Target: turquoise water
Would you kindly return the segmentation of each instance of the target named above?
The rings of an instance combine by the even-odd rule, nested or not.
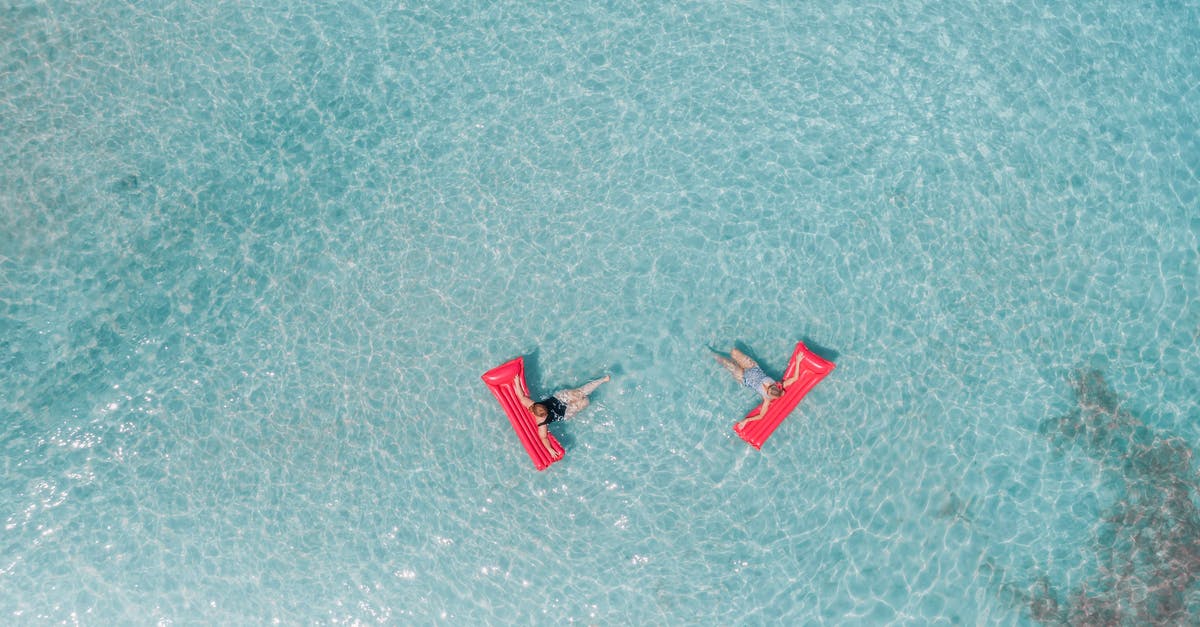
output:
[[[5,623],[652,624],[1018,624],[1100,620],[1181,622],[1200,613],[1200,522],[1194,454],[1200,434],[1200,6],[906,2],[854,8],[830,3],[565,3],[535,8],[497,3],[215,5],[200,3],[0,3],[0,520],[0,615]],[[564,462],[536,473],[479,374],[523,353],[534,391],[546,393],[612,372],[588,411],[555,431],[568,449]],[[761,451],[746,446],[729,429],[755,402],[707,354],[737,341],[777,376],[799,338],[838,364]]]

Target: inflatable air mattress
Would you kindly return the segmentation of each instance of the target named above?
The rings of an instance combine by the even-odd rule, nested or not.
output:
[[[798,342],[782,380],[787,380],[798,373],[797,380],[785,388],[782,396],[771,401],[766,415],[762,419],[747,423],[742,430],[735,423],[734,432],[758,450],[783,421],[795,408],[810,390],[835,368],[835,364],[824,359],[811,352],[802,342]],[[746,415],[748,418],[758,415],[761,409],[761,404]]]
[[[563,457],[563,449],[553,435],[547,435],[551,445],[558,453],[557,459],[550,456],[543,445],[538,435],[537,421],[533,415],[519,400],[513,386],[514,377],[518,377],[524,393],[528,397],[528,390],[525,381],[523,357],[518,357],[484,373],[481,378],[493,393],[508,417],[513,428],[537,470],[542,471]]]

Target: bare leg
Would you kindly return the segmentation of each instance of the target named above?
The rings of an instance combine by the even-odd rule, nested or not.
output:
[[[732,348],[730,354],[734,361],[743,369],[748,369],[759,366],[756,362],[737,348]]]
[[[590,382],[577,389],[584,395],[587,396],[589,395],[602,384],[607,382],[612,378],[607,375],[603,377]]]
[[[585,409],[590,403],[589,399],[585,396],[580,395],[567,401],[567,407],[564,416],[565,419],[570,419]],[[570,390],[573,392],[577,392],[579,390]]]
[[[556,394],[558,398],[567,404],[567,409],[565,414],[565,418],[571,418],[587,407],[589,404],[588,396],[597,388],[604,383],[609,381],[611,377],[607,376],[590,382],[579,388],[562,391]]]
[[[714,359],[732,374],[735,379],[740,383],[743,381],[744,369],[731,359],[719,354],[715,354]]]

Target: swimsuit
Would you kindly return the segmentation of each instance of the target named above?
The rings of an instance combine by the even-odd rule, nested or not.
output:
[[[743,371],[742,384],[746,387],[756,391],[765,398],[768,397],[763,385],[770,385],[776,383],[773,379],[769,378],[759,366],[754,366]]]
[[[564,402],[553,396],[537,403],[547,408],[548,414],[545,420],[537,426],[542,426],[563,420],[565,417],[567,406]]]

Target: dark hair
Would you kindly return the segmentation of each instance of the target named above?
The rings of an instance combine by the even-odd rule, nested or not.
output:
[[[548,409],[543,405],[539,403],[534,403],[530,408],[531,412],[538,418],[545,418],[549,413]]]

